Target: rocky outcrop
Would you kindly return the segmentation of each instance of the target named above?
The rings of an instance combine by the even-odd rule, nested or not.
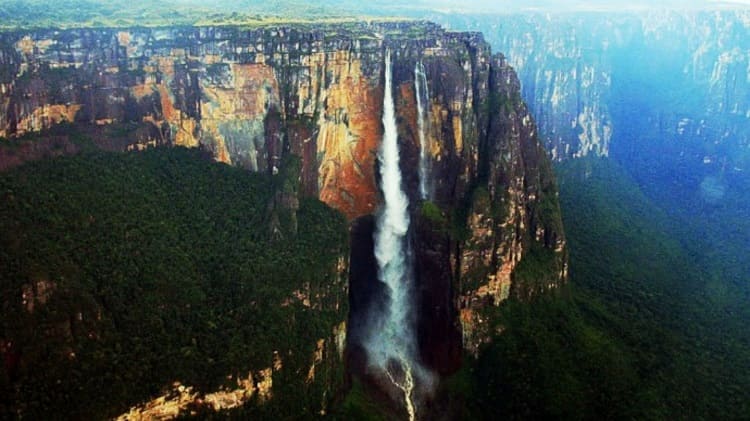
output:
[[[537,130],[528,110],[520,99],[520,86],[515,72],[501,55],[492,59],[489,75],[489,108],[486,139],[479,163],[479,182],[467,197],[468,213],[466,224],[467,236],[459,245],[457,259],[459,266],[461,320],[465,347],[476,353],[480,342],[488,340],[492,334],[487,328],[488,317],[481,310],[488,304],[496,305],[513,295],[520,300],[527,300],[567,279],[565,244],[553,172],[544,150],[537,140]],[[529,253],[538,248],[548,250],[556,255],[545,268],[550,274],[549,278],[521,281],[517,276],[516,269]]]

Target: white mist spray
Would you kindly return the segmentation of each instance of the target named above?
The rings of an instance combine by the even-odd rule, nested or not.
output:
[[[419,179],[420,197],[424,200],[429,198],[429,188],[428,184],[429,166],[427,138],[428,122],[426,119],[425,105],[429,105],[429,91],[426,78],[426,73],[422,61],[416,63],[414,71],[415,94],[418,108],[418,115],[417,117],[420,146],[419,167]]]
[[[415,384],[414,369],[420,370],[415,360],[415,338],[411,307],[412,264],[408,256],[406,236],[409,228],[408,199],[402,187],[402,177],[399,165],[398,137],[392,90],[392,73],[390,51],[387,51],[385,61],[385,86],[383,119],[384,133],[378,156],[381,173],[381,186],[384,196],[384,206],[377,218],[377,226],[375,234],[375,254],[378,266],[378,278],[386,285],[389,300],[378,326],[373,326],[368,339],[365,344],[371,365],[377,367],[386,373],[389,379],[404,395],[405,404],[410,420],[416,419],[416,406],[414,402],[414,392]]]

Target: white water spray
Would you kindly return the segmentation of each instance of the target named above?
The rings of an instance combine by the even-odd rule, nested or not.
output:
[[[415,420],[417,410],[413,397],[415,385],[414,369],[421,370],[413,357],[416,355],[414,329],[411,308],[412,265],[407,252],[407,234],[410,222],[408,211],[409,200],[402,187],[402,177],[399,165],[398,137],[392,90],[392,73],[390,51],[386,51],[385,61],[385,86],[383,119],[384,133],[378,156],[381,173],[381,186],[384,196],[384,206],[377,218],[377,226],[375,234],[375,255],[378,266],[378,279],[386,285],[389,300],[379,324],[373,327],[365,344],[371,364],[383,370],[393,384],[403,392],[406,409],[410,420]]]
[[[427,137],[428,124],[428,120],[426,120],[425,105],[429,105],[429,91],[427,83],[425,69],[422,62],[417,62],[414,69],[415,93],[418,110],[417,122],[418,122],[418,133],[420,144],[419,169],[419,179],[420,197],[424,200],[429,198],[429,188],[428,184],[429,168]]]

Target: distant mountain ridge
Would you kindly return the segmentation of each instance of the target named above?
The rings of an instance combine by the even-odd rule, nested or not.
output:
[[[556,160],[589,155],[605,156],[613,155],[626,160],[633,159],[637,150],[654,143],[667,144],[673,149],[670,161],[684,161],[688,165],[714,172],[750,170],[750,99],[747,95],[750,83],[750,11],[655,11],[634,13],[601,12],[597,13],[451,16],[437,15],[432,17],[454,28],[483,31],[493,46],[506,54],[521,78],[523,94],[537,121],[551,157]]]

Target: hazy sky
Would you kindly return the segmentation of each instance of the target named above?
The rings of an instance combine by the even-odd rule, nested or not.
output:
[[[477,12],[499,12],[526,9],[581,10],[626,9],[700,8],[722,6],[743,6],[750,7],[750,0],[407,0],[403,1],[395,0],[307,0],[303,1],[293,0],[286,0],[287,3],[302,3],[308,5],[322,4],[328,7],[355,8],[372,8],[380,5],[386,8],[419,8],[451,10],[469,10]],[[174,3],[235,8],[248,8],[261,7],[276,3],[284,3],[284,1],[240,0],[170,0]],[[95,0],[101,2],[106,0]]]
[[[719,6],[741,6],[750,7],[750,0],[628,0],[531,0],[527,1],[509,0],[430,0],[428,1],[418,1],[421,5],[438,9],[483,11],[488,12],[500,12],[512,10],[527,9],[560,10],[614,10],[637,9],[657,9],[672,8],[676,9],[697,8],[713,8]]]
[[[53,14],[54,7],[59,7],[61,1],[72,7],[79,3],[86,4],[99,4],[105,11],[126,10],[132,7],[138,7],[160,12],[181,9],[190,9],[202,12],[237,12],[249,14],[290,15],[312,13],[318,16],[327,14],[336,15],[406,16],[415,17],[432,12],[455,13],[489,13],[493,14],[535,10],[539,11],[562,12],[600,10],[604,11],[669,9],[683,9],[740,7],[750,9],[750,0],[162,0],[153,3],[149,0],[0,0],[0,18],[3,11],[9,16],[14,16],[13,8],[20,8],[24,11],[46,15]]]

